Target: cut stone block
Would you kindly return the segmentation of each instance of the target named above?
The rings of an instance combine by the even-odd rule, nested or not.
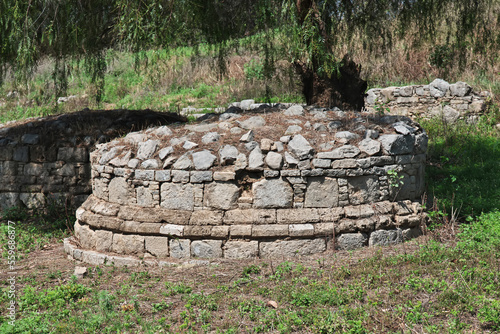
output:
[[[224,246],[224,257],[234,259],[249,258],[253,258],[258,257],[259,249],[258,245],[258,241],[228,241]]]
[[[311,240],[296,240],[282,241],[264,242],[260,242],[259,247],[259,253],[262,258],[295,257],[293,256],[302,255],[300,256],[324,252],[326,249],[326,244],[325,240],[321,239],[313,239]]]

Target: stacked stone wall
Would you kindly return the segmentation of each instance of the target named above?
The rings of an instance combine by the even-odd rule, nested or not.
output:
[[[365,108],[370,112],[376,112],[424,118],[440,117],[449,122],[453,122],[459,119],[466,119],[476,116],[485,110],[487,100],[490,95],[488,91],[476,92],[466,82],[459,82],[451,84],[441,79],[436,79],[428,85],[417,85],[398,87],[374,88],[369,90],[365,98]]]
[[[66,240],[67,251],[76,259],[88,261],[89,254],[99,262],[111,262],[123,255],[134,255],[144,259],[159,258],[227,258],[276,257],[313,254],[323,252],[329,247],[352,249],[364,246],[393,244],[418,234],[422,216],[419,204],[424,188],[424,171],[428,135],[407,118],[371,116],[357,113],[347,114],[340,111],[293,106],[285,110],[274,110],[268,113],[223,113],[217,121],[175,128],[166,126],[130,134],[123,138],[100,146],[91,154],[93,195],[78,209],[75,227],[76,243]],[[397,179],[392,179],[390,171],[397,172]]]
[[[95,148],[96,143],[108,141],[134,128],[169,123],[184,119],[174,114],[159,113],[148,111],[96,111],[84,110],[76,113],[0,124],[0,211],[13,207],[43,207],[49,201],[66,202],[76,208],[82,204],[92,191],[89,152]]]
[[[64,142],[55,143],[47,139],[50,135],[39,133],[24,133],[26,134],[11,135],[7,138],[0,139],[0,209],[23,206],[30,208],[44,206],[47,200],[60,200],[68,198],[72,199],[73,203],[78,206],[86,199],[91,192],[90,178],[91,168],[89,161],[89,146],[74,146],[70,143]]]

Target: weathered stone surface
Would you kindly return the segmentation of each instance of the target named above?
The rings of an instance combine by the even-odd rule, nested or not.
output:
[[[192,211],[194,207],[194,194],[193,185],[189,184],[169,183],[163,183],[161,186],[161,199],[160,206],[161,206],[167,209],[182,210],[188,210]]]
[[[351,158],[355,157],[360,153],[360,149],[355,146],[351,145],[344,145],[340,147],[335,149],[330,152],[319,152],[317,156],[318,158],[323,159],[336,159]]]
[[[286,225],[272,224],[274,225],[256,225],[252,227],[252,236],[255,237],[287,237],[289,234],[289,227],[290,226]]]
[[[204,196],[204,206],[207,207],[224,210],[229,210],[237,207],[236,202],[239,196],[239,187],[235,184],[231,182],[213,182],[205,185]]]
[[[247,168],[248,164],[245,154],[242,153],[238,154],[238,155],[234,165],[235,171],[242,170],[246,168]]]
[[[113,234],[111,231],[101,230],[96,230],[95,233],[95,249],[99,252],[107,252],[112,250],[112,246]]]
[[[314,239],[310,240],[296,240],[284,241],[264,242],[260,242],[259,247],[259,253],[262,258],[294,257],[298,255],[302,256],[307,255],[324,252],[326,249],[326,242],[322,239]]]
[[[403,235],[401,229],[397,229],[395,230],[378,230],[371,233],[369,241],[369,246],[383,246],[395,244],[403,242]]]
[[[129,204],[129,197],[133,196],[133,193],[125,179],[120,177],[115,177],[110,181],[108,186],[109,192],[109,201],[114,203],[123,204]]]
[[[308,177],[307,189],[305,195],[305,199],[304,206],[311,208],[330,208],[338,206],[339,190],[337,180],[332,178],[326,177]]]
[[[290,125],[285,132],[285,135],[293,135],[301,132],[303,128],[298,125]]]
[[[329,159],[313,159],[312,161],[312,165],[316,168],[330,168],[331,166],[331,160]]]
[[[44,193],[22,193],[18,195],[20,200],[27,208],[40,208],[44,206],[46,202]]]
[[[252,225],[234,225],[230,226],[230,236],[233,237],[246,237],[251,236],[252,229]]]
[[[216,132],[210,132],[206,134],[201,138],[202,143],[207,144],[214,142],[215,142],[219,141],[220,137],[220,135]]]
[[[202,150],[204,151],[197,152],[192,154],[192,159],[196,170],[206,170],[213,166],[213,165],[217,158],[211,152],[207,150]]]
[[[281,178],[274,179],[264,180],[257,182],[253,183],[252,187],[252,191],[254,195],[254,207],[259,208],[285,208],[292,207],[293,191],[290,185]]]
[[[286,163],[290,166],[294,166],[298,164],[299,162],[299,160],[292,156],[289,152],[285,152],[285,159]]]
[[[184,143],[182,147],[187,150],[190,150],[194,148],[198,147],[198,144],[195,143],[188,140],[187,140],[185,141],[184,142]]]
[[[181,225],[171,224],[165,224],[160,227],[160,234],[168,235],[173,236],[183,236],[184,234],[184,230],[185,226]]]
[[[192,183],[196,183],[211,182],[213,179],[212,171],[191,171],[190,174],[190,182]]]
[[[159,145],[159,141],[155,140],[146,140],[148,141],[139,143],[136,158],[141,160],[145,160],[150,158],[153,156],[157,149]]]
[[[266,156],[265,161],[268,166],[273,169],[279,169],[282,167],[283,163],[283,158],[281,154],[275,152],[269,151]]]
[[[171,239],[169,240],[170,252],[170,256],[173,258],[183,259],[190,258],[191,252],[191,241],[187,239]]]
[[[169,147],[163,148],[159,151],[159,157],[162,161],[163,160],[172,153],[174,152],[173,147],[171,146],[167,146]]]
[[[155,159],[149,159],[141,163],[141,168],[148,169],[157,169],[159,166],[159,164],[157,160]],[[124,163],[123,166],[125,165]]]
[[[317,209],[309,208],[304,208],[300,209],[292,209],[294,210],[286,209],[277,209],[277,222],[280,224],[296,224],[311,223],[320,222],[321,218],[319,213]]]
[[[285,116],[303,116],[304,114],[304,108],[300,105],[292,105],[294,106],[290,106],[284,113]]]
[[[395,155],[408,154],[412,152],[414,148],[415,136],[411,135],[405,135],[390,134],[386,135],[379,136],[379,141],[380,141],[385,152],[391,155]]]
[[[212,237],[221,238],[227,238],[229,233],[229,226],[213,226],[211,229],[211,235]]]
[[[239,108],[241,108],[243,110],[250,110],[250,106],[253,104],[255,104],[255,101],[252,99],[245,99],[247,100],[242,100],[239,104]]]
[[[177,160],[173,165],[173,169],[180,170],[188,170],[193,168],[193,163],[191,159],[191,154],[192,153],[188,152],[177,159]]]
[[[236,147],[231,145],[226,145],[219,150],[220,161],[221,165],[227,165],[231,164],[235,162],[237,158],[239,153]]]
[[[223,220],[224,224],[230,224],[228,225],[239,224],[271,224],[276,223],[276,210],[268,209],[238,209],[234,210],[230,210],[225,212]]]
[[[177,183],[188,183],[190,180],[190,175],[191,175],[189,171],[179,170],[172,170],[171,172],[172,182]]]
[[[116,233],[114,235],[113,233],[112,251],[116,253],[123,254],[136,254],[140,255],[144,253],[144,236],[136,235],[127,235]]]
[[[311,145],[310,144],[302,135],[299,134],[294,136],[293,137],[288,144],[288,147],[293,154],[298,157],[298,159],[302,160],[304,159],[311,158],[314,151]]]
[[[39,143],[40,137],[38,134],[23,134],[21,138],[22,143],[25,144],[35,145]]]
[[[250,130],[241,137],[240,140],[242,142],[248,143],[254,141],[254,134],[253,130]]]
[[[441,97],[445,96],[446,93],[450,87],[449,83],[441,79],[436,79],[429,84],[430,92],[431,96],[436,97]]]
[[[224,257],[233,259],[252,258],[258,257],[259,250],[258,245],[258,241],[228,241],[224,246]]]
[[[357,177],[348,178],[349,200],[352,205],[357,205],[367,203],[376,202],[380,200],[380,190],[379,183],[377,178],[373,176],[361,176]]]
[[[254,116],[242,121],[237,121],[237,122],[241,128],[248,130],[256,129],[266,125],[266,122],[264,118],[260,116]]]
[[[159,191],[157,190],[153,190],[147,187],[137,187],[136,190],[136,201],[139,206],[146,207],[150,207],[157,206],[159,203]]]
[[[460,116],[460,112],[448,105],[445,105],[442,110],[442,119],[448,123],[453,123],[457,121]]]
[[[186,226],[183,233],[184,237],[204,237],[209,236],[211,235],[212,227],[210,226],[201,226],[189,225],[191,226]]]
[[[191,254],[193,257],[204,258],[218,258],[222,257],[222,240],[198,240],[191,242]]]
[[[289,235],[293,237],[296,236],[301,236],[299,237],[306,236],[313,236],[314,234],[314,226],[311,224],[293,224],[289,225]]]
[[[213,177],[214,180],[217,181],[231,181],[235,179],[235,172],[233,171],[222,171],[220,172],[214,172]]]
[[[358,144],[358,146],[361,151],[362,152],[367,154],[371,156],[380,152],[381,145],[379,141],[368,138],[363,140]]]
[[[252,150],[249,156],[248,161],[248,165],[247,169],[251,171],[259,171],[263,169],[264,163],[264,156],[261,151],[259,147],[256,147],[256,148]]]
[[[313,225],[314,227],[314,235],[319,236],[333,236],[334,234],[334,223],[317,223]]]
[[[335,134],[335,136],[336,138],[341,139],[354,140],[360,137],[356,134],[349,131],[340,131]]]
[[[422,134],[416,135],[415,138],[415,153],[422,153],[422,154],[427,152],[428,144],[428,138],[427,134],[423,133]]]
[[[222,225],[223,211],[206,210],[195,210],[191,215],[189,222],[190,225]]]
[[[412,227],[414,228],[410,228],[404,229],[402,230],[403,240],[409,240],[420,236],[421,234],[422,236],[422,231],[420,227]]]
[[[336,239],[336,245],[338,249],[343,250],[352,250],[360,248],[366,245],[366,244],[368,240],[368,236],[364,233],[345,233]]]

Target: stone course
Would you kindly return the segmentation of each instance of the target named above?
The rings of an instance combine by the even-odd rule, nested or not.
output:
[[[441,79],[436,79],[427,85],[418,85],[398,87],[375,88],[368,90],[365,99],[365,107],[368,112],[376,112],[380,111],[396,115],[402,115],[412,117],[421,117],[425,118],[438,117],[442,118],[448,122],[454,122],[458,119],[466,119],[477,116],[485,110],[487,101],[491,94],[488,91],[476,92],[466,82],[458,82],[451,84]]]
[[[207,116],[207,122],[158,128],[133,133],[97,147],[90,155],[93,192],[77,211],[75,236],[83,249],[75,248],[70,255],[81,261],[83,252],[88,260],[95,262],[109,261],[116,255],[119,263],[124,254],[146,259],[235,258],[302,256],[323,252],[333,245],[339,249],[352,249],[361,247],[393,244],[418,235],[418,227],[424,216],[418,203],[424,190],[424,170],[428,137],[418,124],[403,116],[384,116],[298,106],[278,107],[262,112],[241,112],[235,108],[226,114]],[[392,189],[388,173],[391,169],[403,177],[404,183],[399,189]],[[289,122],[302,128],[289,134]],[[112,253],[102,258],[88,250]],[[36,173],[36,166],[29,166],[30,173]]]

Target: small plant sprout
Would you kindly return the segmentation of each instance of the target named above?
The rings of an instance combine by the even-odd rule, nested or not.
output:
[[[398,188],[404,184],[403,180],[404,176],[397,174],[399,173],[395,170],[388,170],[387,172],[389,184],[392,188]]]

